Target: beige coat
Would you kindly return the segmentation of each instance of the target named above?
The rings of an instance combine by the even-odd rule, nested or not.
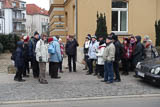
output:
[[[115,47],[113,43],[109,43],[111,44],[107,45],[104,51],[103,56],[104,61],[114,61],[115,59]]]

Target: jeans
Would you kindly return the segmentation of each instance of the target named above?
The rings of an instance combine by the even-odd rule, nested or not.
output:
[[[32,60],[31,64],[32,63],[33,76],[36,78],[39,77],[39,64],[36,60]]]
[[[39,77],[40,81],[47,80],[45,79],[46,67],[46,63],[44,62],[39,62],[40,72]]]
[[[104,81],[108,82],[106,81],[111,82],[113,82],[114,78],[113,66],[113,62],[109,61],[111,62],[108,61],[105,61],[104,70]]]
[[[93,72],[93,63],[94,59],[89,59],[88,63],[89,69],[89,74],[92,74]]]

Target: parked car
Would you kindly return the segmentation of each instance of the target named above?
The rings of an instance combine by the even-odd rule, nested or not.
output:
[[[149,60],[145,60],[141,62],[138,63],[135,70],[138,72],[138,76],[144,80],[155,84],[160,86],[160,57],[156,58],[150,59]]]

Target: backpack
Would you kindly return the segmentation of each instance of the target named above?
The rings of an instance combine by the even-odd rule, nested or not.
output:
[[[50,43],[48,49],[48,53],[52,54],[56,54],[55,53],[56,50],[54,44],[52,43],[54,42]]]

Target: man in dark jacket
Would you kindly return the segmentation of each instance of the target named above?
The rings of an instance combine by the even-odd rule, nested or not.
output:
[[[134,69],[138,62],[140,62],[142,59],[142,57],[144,49],[143,44],[141,42],[141,36],[136,36],[136,45],[135,49],[133,53],[133,61]],[[137,77],[137,72],[135,72],[135,77]]]
[[[15,66],[17,69],[16,76],[15,74],[14,80],[16,81],[22,82],[26,81],[22,79],[22,75],[24,68],[24,61],[23,48],[23,43],[24,42],[20,41],[18,42],[17,43],[17,48],[15,54]]]
[[[36,55],[35,51],[37,42],[39,39],[39,34],[40,33],[36,32],[34,33],[34,37],[30,39],[32,40],[29,41],[29,55],[31,62],[33,73],[34,78],[38,78],[39,76],[39,65],[37,61],[36,60]]]
[[[119,62],[121,58],[122,54],[122,46],[119,40],[118,39],[117,35],[116,35],[113,33],[111,33],[111,34],[115,48],[115,61],[113,63],[113,67],[115,75],[115,82],[120,82],[121,80],[119,72]]]
[[[69,41],[67,41],[66,48],[66,53],[68,56],[69,72],[72,72],[71,60],[73,60],[73,71],[76,72],[76,60],[77,52],[77,48],[79,45],[75,39],[74,40],[73,36],[69,36]]]

